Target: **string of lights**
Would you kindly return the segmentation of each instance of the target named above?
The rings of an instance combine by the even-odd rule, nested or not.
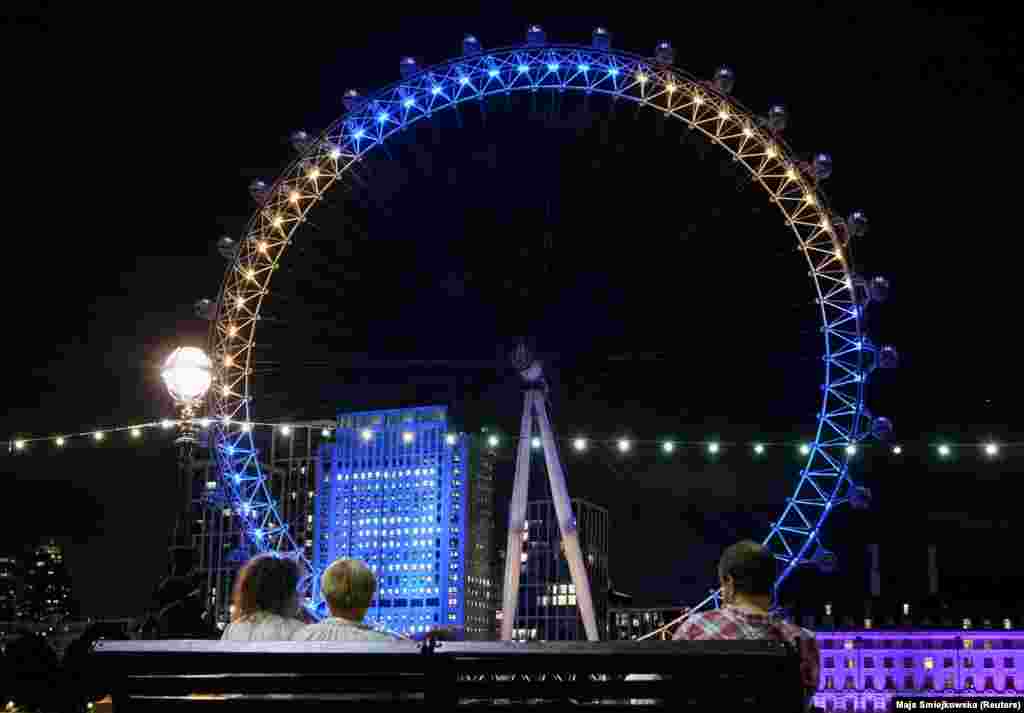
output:
[[[576,436],[555,439],[575,453],[583,453],[596,448],[609,448],[623,455],[655,448],[667,455],[683,450],[701,449],[711,456],[722,455],[726,450],[744,449],[756,456],[764,455],[769,449],[792,449],[806,457],[813,446],[811,441],[796,440],[732,441],[713,439],[692,440],[665,438],[590,437]],[[155,430],[168,432],[186,423],[204,430],[214,424],[211,418],[173,419],[116,426],[56,435],[18,437],[7,441],[9,453],[25,452],[35,445],[48,444],[60,450],[74,440],[83,440],[99,443],[119,434],[125,434],[131,441],[141,439],[145,430]],[[980,442],[960,441],[889,443],[869,441],[848,444],[846,454],[852,458],[862,451],[886,451],[895,456],[931,452],[942,458],[952,457],[958,450],[977,449],[992,459],[1006,451],[1024,448],[1024,442],[1001,443],[994,440],[985,440]],[[307,423],[285,422],[245,422],[221,419],[224,427],[238,427],[243,433],[258,430],[276,431],[286,438],[298,429],[319,429],[321,439],[331,439],[335,429],[323,426],[320,420],[315,427]],[[505,445],[517,446],[520,436],[505,436],[485,430],[487,447],[495,451]],[[371,429],[362,429],[359,437],[365,442],[372,441],[376,433]],[[531,440],[531,448],[538,451],[542,448],[541,438],[534,436]],[[409,431],[403,434],[403,443],[412,444],[416,433]],[[457,438],[456,434],[448,434],[447,443],[454,446]]]

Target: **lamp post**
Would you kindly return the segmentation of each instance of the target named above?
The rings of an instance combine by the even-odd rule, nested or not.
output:
[[[181,569],[183,565],[178,558],[192,551],[191,533],[192,485],[192,462],[195,443],[195,423],[196,413],[212,382],[212,364],[209,358],[201,349],[194,347],[179,347],[172,352],[163,365],[161,375],[178,411],[176,447],[178,459],[179,495],[182,499],[179,506],[180,510],[176,518],[170,550],[174,569]],[[171,574],[183,575],[187,572],[177,572]]]

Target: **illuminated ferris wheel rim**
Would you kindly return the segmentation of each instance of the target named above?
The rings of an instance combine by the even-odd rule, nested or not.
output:
[[[750,172],[753,182],[765,189],[795,235],[814,284],[824,340],[824,384],[818,427],[796,490],[764,541],[784,564],[780,583],[795,566],[820,558],[819,530],[833,507],[847,500],[852,486],[845,449],[864,436],[864,387],[874,348],[862,333],[857,278],[850,272],[845,250],[848,238],[866,228],[833,215],[816,179],[827,177],[832,161],[801,163],[779,135],[786,113],[761,119],[730,96],[732,76],[719,74],[714,82],[703,82],[673,66],[671,57],[648,58],[607,48],[538,42],[486,52],[475,51],[467,37],[465,55],[422,69],[409,59],[402,60],[402,79],[366,97],[350,92],[345,97],[347,111],[316,139],[299,132],[292,137],[299,156],[270,187],[257,181],[251,188],[260,205],[230,257],[211,328],[211,350],[215,371],[215,387],[211,395],[216,421],[216,454],[239,511],[254,521],[246,532],[257,549],[292,553],[309,566],[302,549],[284,526],[260,468],[251,431],[241,426],[251,420],[252,397],[249,380],[255,331],[273,273],[309,211],[349,168],[390,136],[421,120],[474,99],[526,91],[574,91],[633,101],[685,122],[727,151]]]

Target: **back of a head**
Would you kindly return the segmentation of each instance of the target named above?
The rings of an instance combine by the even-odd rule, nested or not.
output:
[[[356,559],[339,559],[332,563],[324,572],[321,579],[321,592],[332,613],[340,611],[364,610],[368,608],[375,594],[377,585],[376,577],[366,564]]]
[[[281,558],[273,554],[262,554],[252,558],[240,571],[235,584],[233,599],[236,619],[262,612],[288,617],[295,617],[297,613],[297,589],[300,577],[300,571],[297,564],[292,560]]]
[[[776,575],[776,559],[766,547],[749,540],[743,540],[729,547],[724,552],[719,563],[719,575],[733,577],[736,592],[749,595],[771,595]]]

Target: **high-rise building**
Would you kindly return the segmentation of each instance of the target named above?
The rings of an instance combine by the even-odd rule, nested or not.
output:
[[[527,527],[525,532],[519,595],[513,638],[520,640],[586,640],[586,634],[577,604],[576,593],[563,547],[553,500],[531,501],[527,505]],[[574,498],[571,502],[593,602],[600,639],[606,639],[609,580],[608,560],[609,519],[607,510],[581,499]]]
[[[444,406],[423,407],[340,414],[334,441],[323,445],[318,465],[313,563],[320,570],[339,558],[363,559],[378,576],[378,591],[366,620],[403,633],[420,633],[438,625],[462,627],[467,639],[489,639],[494,629],[495,588],[490,566],[493,559],[494,485],[492,457],[475,437],[451,431]]]
[[[16,618],[18,610],[18,593],[21,586],[21,565],[17,558],[10,556],[0,556],[0,621],[10,621]]]
[[[19,617],[39,621],[53,617],[63,617],[72,613],[71,580],[64,561],[63,548],[51,540],[34,548],[26,557],[24,580],[24,592],[19,601],[18,610]]]

